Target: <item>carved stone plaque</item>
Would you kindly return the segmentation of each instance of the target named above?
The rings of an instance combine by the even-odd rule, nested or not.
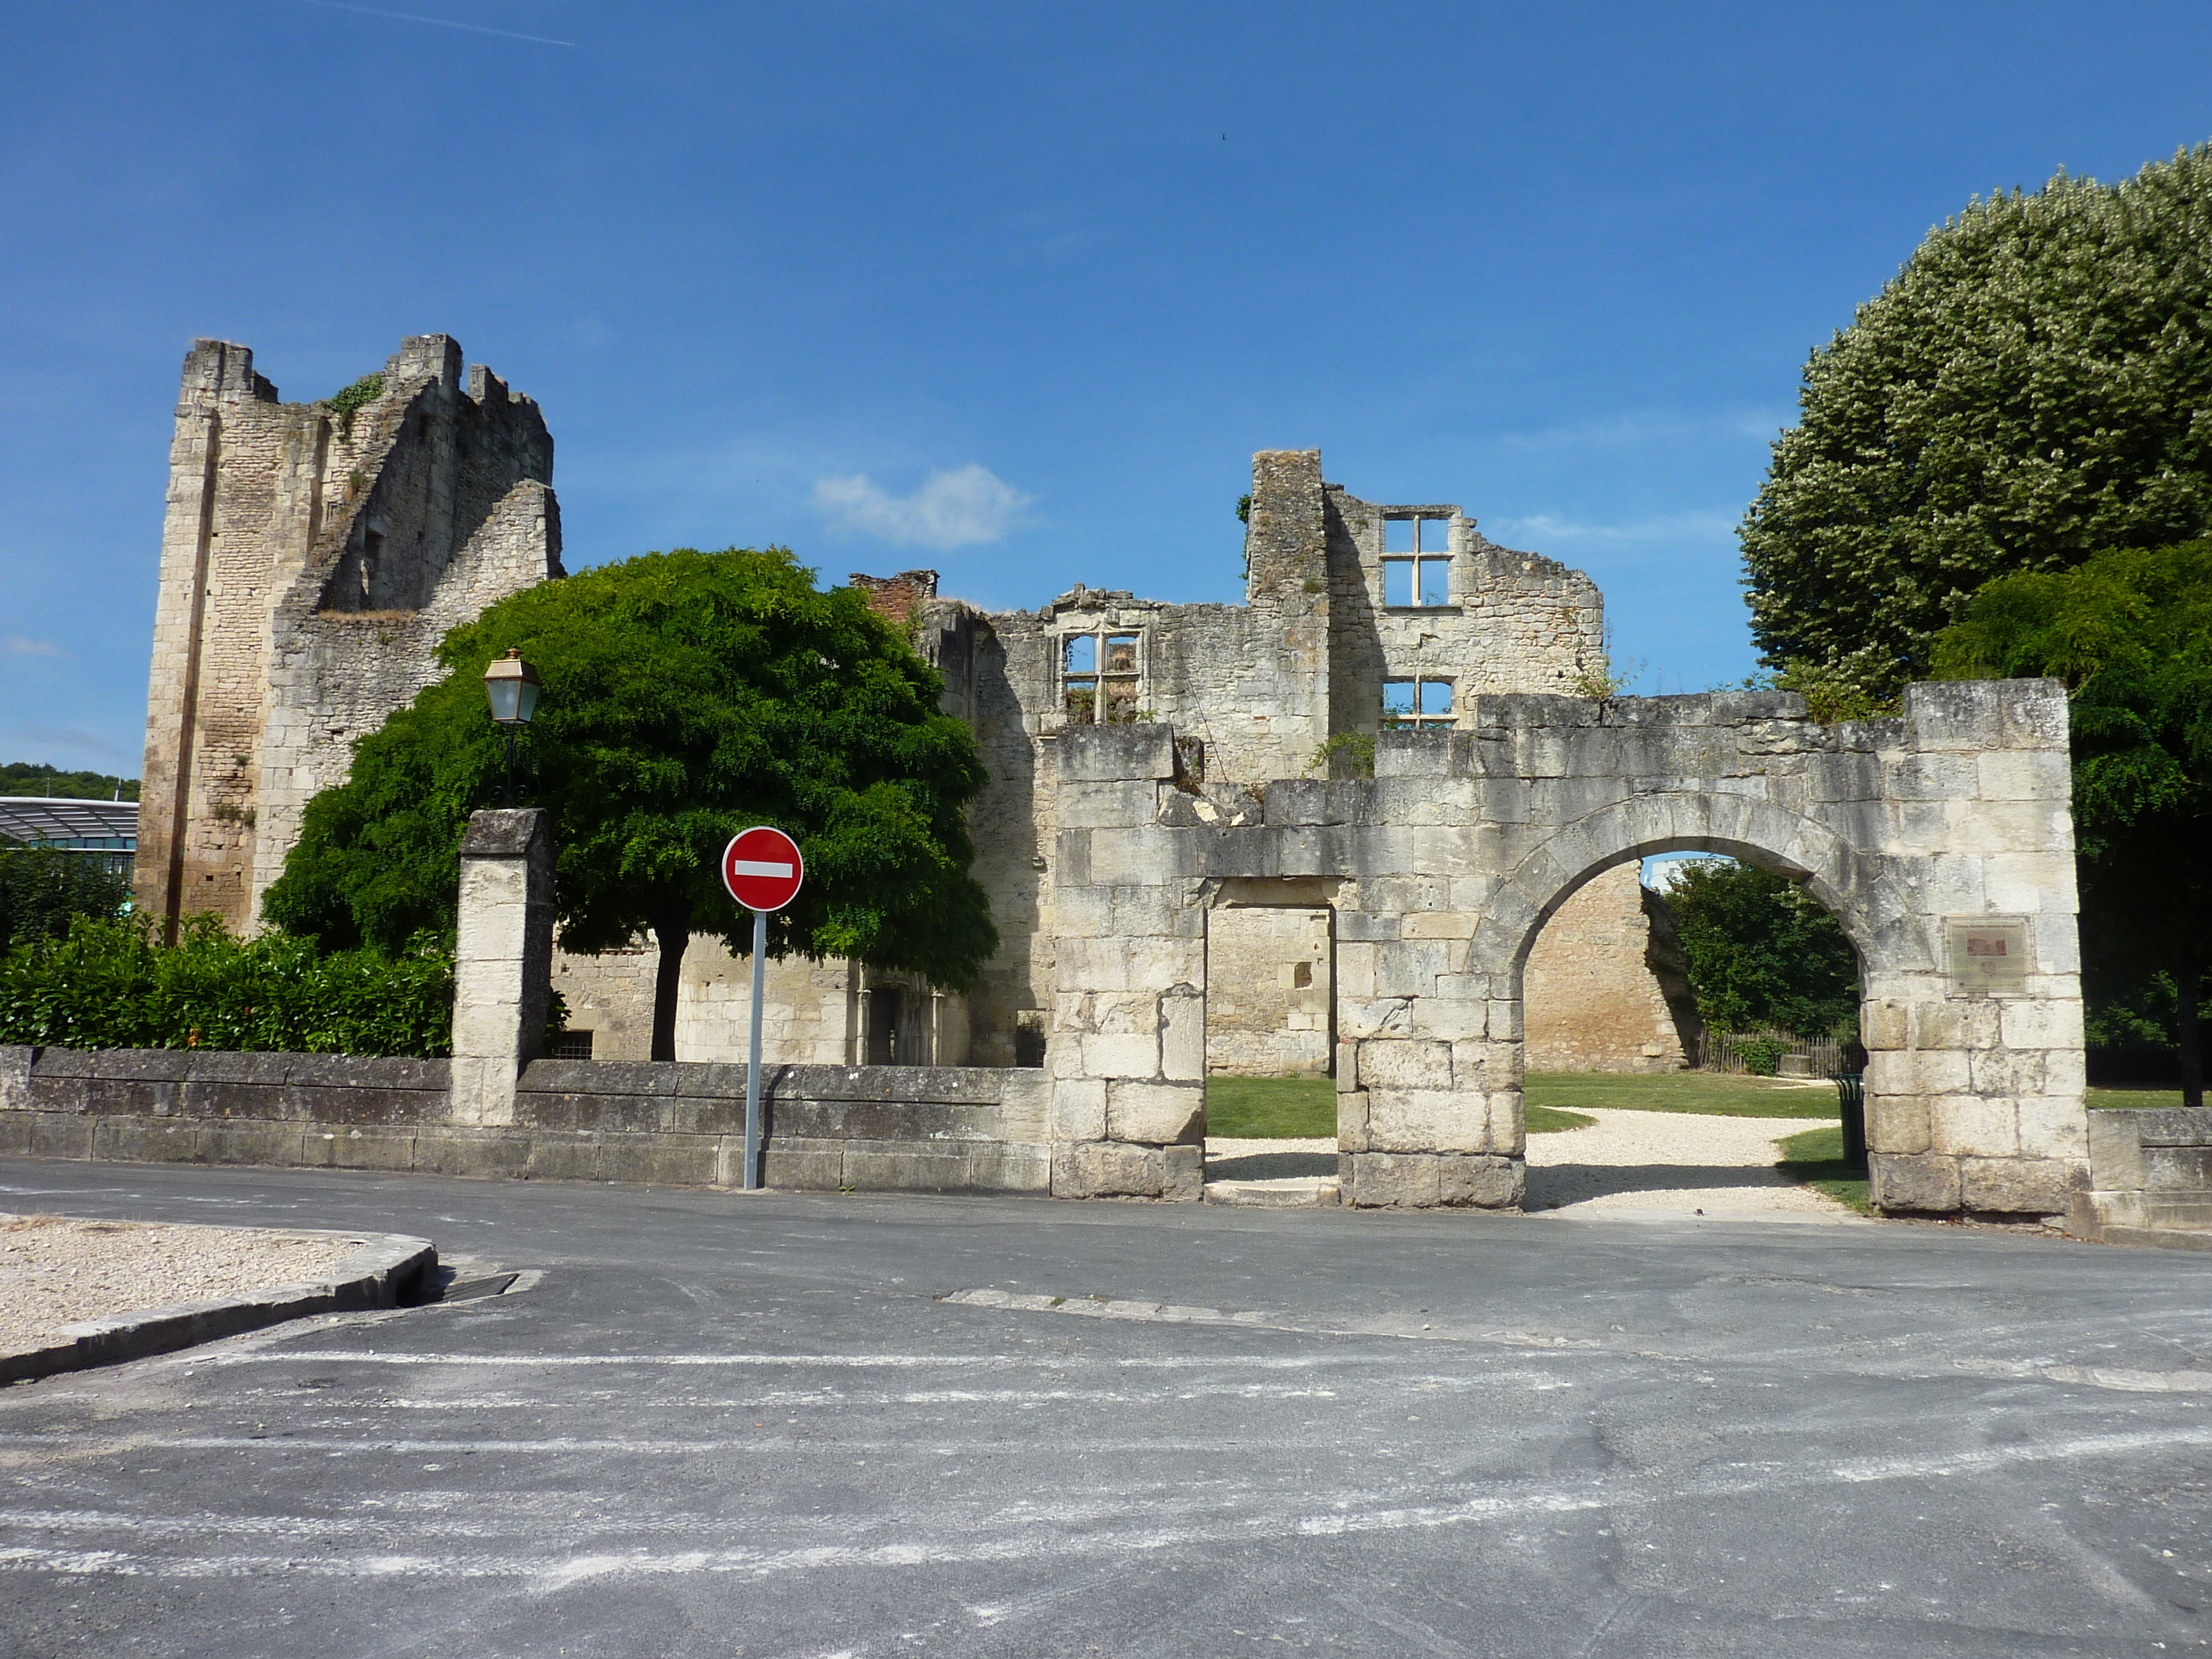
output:
[[[1947,919],[1947,969],[1953,991],[1970,994],[2018,994],[2025,991],[2030,951],[2027,919],[2010,915]]]

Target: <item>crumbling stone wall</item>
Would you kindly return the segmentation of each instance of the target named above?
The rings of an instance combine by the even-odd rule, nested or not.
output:
[[[1474,521],[1456,504],[1375,503],[1364,501],[1334,485],[1326,487],[1331,592],[1332,726],[1334,731],[1372,732],[1380,729],[1385,679],[1423,679],[1451,683],[1459,702],[1480,695],[1518,692],[1574,692],[1578,682],[1605,665],[1602,598],[1589,577],[1548,558],[1498,547],[1480,534]],[[1384,575],[1389,526],[1409,520],[1447,526],[1449,533],[1449,599],[1441,607],[1389,604]]]
[[[1527,1065],[1540,1071],[1665,1072],[1696,1065],[1702,1028],[1687,975],[1687,964],[1662,896],[1643,886],[1638,865],[1624,865],[1593,878],[1570,898],[1544,927],[1528,956],[1524,978]]]
[[[1079,586],[1036,611],[984,615],[937,601],[933,619],[963,611],[975,639],[969,708],[993,783],[975,810],[979,878],[991,894],[1003,944],[969,1005],[973,1059],[986,1065],[1016,1061],[1027,1021],[1042,1024],[1049,1008],[1060,934],[1052,863],[1060,818],[1055,749],[1063,738],[1096,726],[1071,716],[1065,695],[1066,642],[1073,636],[1135,635],[1138,667],[1135,717],[1176,730],[1182,778],[1225,804],[1307,772],[1332,735],[1382,730],[1385,678],[1451,678],[1465,710],[1472,696],[1566,687],[1603,661],[1602,600],[1589,578],[1547,558],[1494,547],[1457,505],[1370,503],[1322,480],[1319,451],[1266,451],[1255,455],[1246,544],[1246,604],[1173,605]],[[1383,568],[1389,523],[1422,516],[1449,526],[1449,605],[1439,607],[1388,607]],[[1624,982],[1647,971],[1632,961],[1620,971]],[[1627,930],[1641,907],[1632,902],[1619,923]]]
[[[1328,903],[1335,912],[1341,1191],[1353,1206],[1515,1207],[1523,1186],[1522,993],[1526,958],[1545,922],[1593,877],[1636,859],[1675,849],[1722,853],[1784,871],[1835,913],[1862,959],[1872,1196],[1887,1211],[2062,1217],[2089,1184],[2065,696],[2055,681],[1913,685],[1902,719],[1820,726],[1798,697],[1773,692],[1609,701],[1516,696],[1476,701],[1464,729],[1382,733],[1374,780],[1279,781],[1235,803],[1182,786],[1171,728],[1093,728],[1060,739],[1054,1045],[1055,1194],[1194,1197],[1203,1121],[1206,912],[1226,903]]]
[[[172,928],[181,915],[210,910],[241,933],[258,924],[259,901],[296,839],[306,800],[348,774],[353,744],[436,677],[433,652],[443,633],[500,597],[561,572],[558,508],[551,491],[552,441],[537,406],[478,366],[463,386],[461,349],[446,336],[411,337],[385,366],[380,395],[346,417],[325,404],[284,404],[243,345],[199,340],[186,358],[176,421],[151,672],[136,884],[138,906]]]

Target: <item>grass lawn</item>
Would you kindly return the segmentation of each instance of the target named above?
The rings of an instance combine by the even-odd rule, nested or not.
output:
[[[1843,1162],[1842,1127],[1839,1123],[1784,1137],[1778,1144],[1783,1154],[1778,1167],[1794,1178],[1813,1187],[1863,1215],[1871,1214],[1867,1175]]]
[[[1814,1087],[1752,1077],[1692,1071],[1649,1074],[1528,1073],[1523,1091],[1530,1109],[1607,1108],[1740,1116],[1764,1116],[1836,1120],[1840,1111],[1834,1085],[1824,1082]]]
[[[2099,1086],[2087,1089],[2087,1104],[2091,1109],[2178,1108],[2184,1104],[2180,1089],[2140,1085]]]
[[[1207,1079],[1206,1095],[1206,1127],[1209,1136],[1233,1138],[1335,1138],[1337,1130],[1334,1079],[1327,1076],[1263,1078],[1221,1075]]]
[[[1334,1079],[1329,1077],[1258,1078],[1221,1075],[1209,1078],[1206,1087],[1207,1133],[1212,1137],[1265,1139],[1334,1139],[1337,1133]],[[1527,1128],[1533,1134],[1581,1127],[1595,1121],[1585,1115],[1531,1104],[1527,1109]]]

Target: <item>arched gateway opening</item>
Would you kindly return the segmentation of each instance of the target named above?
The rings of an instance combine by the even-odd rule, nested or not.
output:
[[[2063,1216],[2088,1182],[2064,695],[2051,681],[1914,685],[1902,719],[1821,726],[1796,696],[1771,692],[1610,701],[1521,696],[1478,700],[1458,727],[1383,733],[1372,779],[1281,780],[1215,800],[1177,772],[1173,728],[1152,725],[1071,732],[1056,747],[1062,825],[1054,879],[1054,1192],[1197,1198],[1205,1129],[1207,915],[1229,892],[1273,884],[1327,884],[1333,918],[1340,1193],[1354,1206],[1518,1208],[1526,1192],[1522,993],[1528,952],[1544,921],[1601,871],[1653,852],[1686,848],[1746,857],[1788,873],[1838,917],[1862,957],[1871,1197],[1886,1212]]]
[[[1794,872],[1753,848],[1649,848],[1590,875],[1539,921],[1522,957],[1526,1209],[1532,1212],[1665,1214],[1844,1222],[1852,1210],[1813,1185],[1864,1173],[1862,1115],[1844,1123],[1838,1079],[1847,1076],[1855,1103],[1865,1060],[1856,1036],[1865,983],[1862,951]],[[1718,938],[1734,945],[1725,965],[1715,960]],[[1693,988],[1694,956],[1708,975]]]

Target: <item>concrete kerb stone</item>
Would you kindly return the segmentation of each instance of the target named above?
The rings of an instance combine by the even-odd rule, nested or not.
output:
[[[394,1307],[438,1263],[435,1248],[429,1240],[404,1236],[380,1236],[340,1263],[329,1279],[276,1287],[250,1295],[144,1310],[63,1328],[69,1340],[39,1348],[0,1354],[0,1384],[143,1358],[310,1316]]]

